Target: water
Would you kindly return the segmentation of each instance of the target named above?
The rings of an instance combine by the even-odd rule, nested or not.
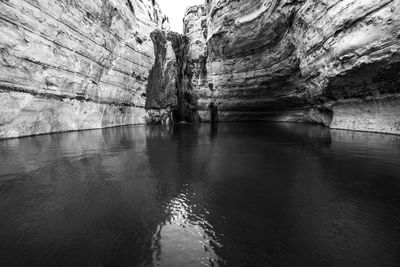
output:
[[[400,137],[395,136],[332,130],[317,126],[298,124],[282,124],[233,123],[217,125],[180,125],[172,127],[153,126],[125,127],[91,131],[66,133],[0,141],[0,266],[223,266],[397,266],[400,261]]]

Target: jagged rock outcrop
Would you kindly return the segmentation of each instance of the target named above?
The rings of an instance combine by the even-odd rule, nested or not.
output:
[[[44,1],[28,0],[0,0],[0,138],[38,134],[52,132],[98,128],[127,124],[144,123],[148,115],[145,110],[146,92],[149,73],[154,63],[154,47],[149,34],[156,29],[168,29],[168,20],[161,12],[157,3],[153,0],[119,0],[111,1],[77,0],[73,1],[51,0]]]
[[[153,40],[156,57],[154,65],[150,73],[147,89],[146,107],[152,115],[153,122],[167,124],[173,122],[196,122],[200,120],[197,113],[197,99],[193,93],[192,84],[192,67],[188,62],[188,57],[189,39],[175,32],[156,30],[151,33],[151,39]]]
[[[212,111],[218,110],[218,121],[239,120],[263,120],[317,122],[335,128],[392,133],[400,134],[400,0],[367,1],[327,0],[318,1],[310,0],[206,0],[204,6],[198,6],[188,9],[185,19],[185,32],[191,39],[191,51],[197,51],[190,57],[195,63],[193,72],[203,74],[195,76],[193,83],[195,92],[199,98],[200,115],[205,121],[210,119]]]

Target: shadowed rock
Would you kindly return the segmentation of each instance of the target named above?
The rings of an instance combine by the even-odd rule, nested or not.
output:
[[[194,72],[205,74],[198,75],[193,83],[195,92],[199,97],[199,112],[204,120],[210,119],[209,103],[214,103],[218,108],[220,120],[267,120],[317,122],[336,128],[395,133],[400,133],[398,129],[400,109],[394,104],[399,97],[400,75],[398,66],[400,62],[400,0],[372,1],[315,1],[227,0],[223,1],[211,0],[187,10],[185,20],[185,32],[191,39],[192,58],[197,63]],[[371,101],[376,103],[374,111],[364,113],[372,108]],[[345,116],[350,113],[359,115]],[[206,63],[201,62],[205,58]]]

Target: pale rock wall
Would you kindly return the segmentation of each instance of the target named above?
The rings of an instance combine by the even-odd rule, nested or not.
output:
[[[297,52],[301,61],[300,65],[302,76],[307,78],[304,83],[307,93],[313,96],[317,96],[319,101],[324,103],[331,108],[333,116],[331,128],[400,134],[400,67],[400,0],[393,0],[373,1],[369,0],[359,1],[322,1],[314,3],[307,1],[301,8],[301,17],[298,21],[299,25],[309,25],[305,27],[299,27],[295,34],[296,39],[300,42]]]
[[[198,12],[196,16],[189,10],[185,19],[185,25],[189,25],[187,33],[191,40],[202,47],[207,46],[205,74],[207,82],[200,83],[194,88],[205,102],[215,102],[218,109],[219,120],[271,120],[317,122],[329,125],[333,128],[394,133],[399,134],[400,108],[397,104],[400,92],[400,0],[385,0],[381,1],[325,0],[205,0],[204,13]],[[211,85],[212,90],[207,91],[205,84]],[[200,38],[200,32],[207,34],[204,38]]]
[[[197,105],[199,116],[202,121],[211,121],[210,104],[214,102],[213,93],[213,85],[208,83],[207,68],[207,64],[208,50],[206,42],[207,34],[207,16],[205,6],[201,5],[197,5],[189,8],[186,10],[184,18],[184,34],[190,37],[188,50],[187,61],[192,70],[192,74],[191,81],[193,89],[192,93],[197,100]]]
[[[77,0],[73,1],[53,0],[0,0],[0,138],[22,136],[53,132],[98,128],[129,124],[145,123],[147,115],[145,110],[146,90],[149,73],[154,63],[154,49],[150,34],[155,28],[168,29],[168,20],[160,11],[157,3],[151,0]]]
[[[166,123],[173,121],[211,121],[262,120],[322,123],[333,128],[381,132],[400,134],[400,0],[371,1],[333,0],[205,0],[205,4],[188,8],[184,20],[186,37],[169,31],[168,20],[161,12],[157,3],[152,0],[0,0],[0,138],[151,122]]]

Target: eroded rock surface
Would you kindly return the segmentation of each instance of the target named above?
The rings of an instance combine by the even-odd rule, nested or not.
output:
[[[169,31],[168,21],[154,0],[79,0],[73,1],[51,0],[0,0],[0,138],[64,131],[98,128],[129,124],[210,121],[266,120],[277,121],[314,122],[335,128],[400,134],[400,0],[364,1],[342,0],[205,0],[205,4],[188,8],[184,20],[184,36]]]
[[[173,122],[198,122],[199,118],[197,112],[197,98],[194,96],[192,86],[192,67],[189,63],[188,59],[189,39],[176,32],[156,30],[151,33],[151,39],[153,40],[156,58],[154,65],[150,73],[147,89],[146,107],[152,115],[152,122],[167,124]]]
[[[0,138],[38,134],[52,132],[98,128],[128,124],[144,123],[148,115],[145,110],[146,92],[149,74],[155,60],[153,43],[149,34],[156,29],[168,29],[168,20],[161,12],[156,2],[151,0],[123,0],[109,1],[79,0],[72,1],[52,0],[43,1],[29,0],[1,0],[0,8]]]
[[[184,34],[189,37],[189,45],[187,58],[187,62],[190,66],[192,71],[191,81],[192,87],[192,94],[197,100],[198,113],[202,121],[212,121],[210,108],[213,104],[213,91],[212,84],[208,84],[207,73],[207,64],[208,50],[206,42],[207,34],[207,15],[205,7],[206,6],[200,5],[187,8],[184,19]]]
[[[185,19],[185,32],[191,39],[192,59],[195,63],[194,90],[199,97],[200,116],[205,120],[209,119],[213,110],[218,110],[219,121],[240,120],[262,120],[318,122],[335,128],[393,133],[400,134],[400,108],[399,104],[400,86],[400,0],[385,0],[381,1],[325,0],[320,1],[306,0],[206,0],[204,5],[188,9]]]

